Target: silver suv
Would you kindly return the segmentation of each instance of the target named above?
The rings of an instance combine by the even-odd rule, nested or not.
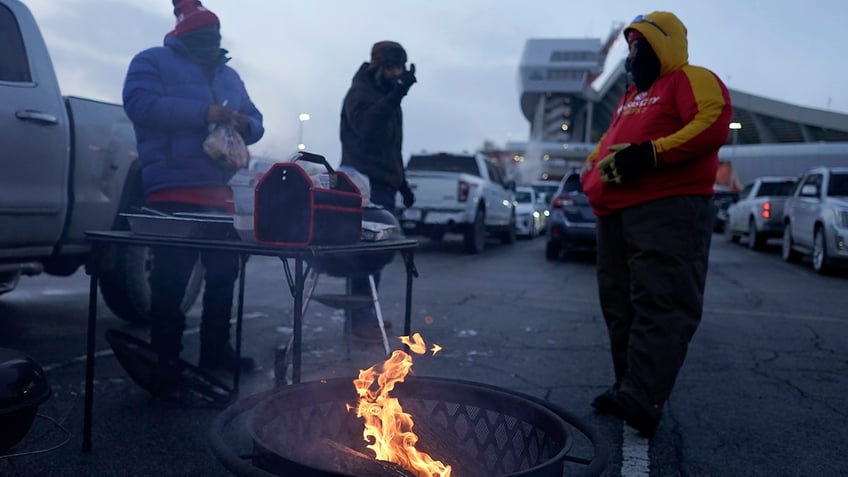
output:
[[[818,167],[809,170],[801,176],[792,195],[787,201],[784,208],[782,255],[784,260],[791,262],[798,262],[802,254],[811,254],[813,269],[819,273],[825,273],[839,263],[848,263],[848,167]]]

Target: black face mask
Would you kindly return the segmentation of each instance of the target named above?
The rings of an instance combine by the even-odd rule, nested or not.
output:
[[[628,56],[625,63],[625,68],[634,83],[640,91],[645,91],[655,82],[660,73],[660,61],[656,54],[647,41],[643,38],[636,39],[632,47],[636,47],[636,53],[632,58]]]
[[[216,29],[207,28],[207,29],[198,30],[185,33],[179,36],[193,57],[201,64],[206,66],[210,66],[216,63],[221,55],[221,50],[220,46],[221,38],[220,32]]]

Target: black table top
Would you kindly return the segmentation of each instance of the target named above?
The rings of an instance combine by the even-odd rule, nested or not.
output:
[[[90,242],[146,246],[175,246],[208,249],[258,255],[294,258],[303,258],[333,255],[359,253],[376,253],[380,252],[409,250],[417,247],[419,241],[411,239],[391,239],[379,241],[363,241],[348,245],[318,246],[278,246],[238,240],[221,240],[146,234],[139,234],[128,231],[88,231],[85,236]]]

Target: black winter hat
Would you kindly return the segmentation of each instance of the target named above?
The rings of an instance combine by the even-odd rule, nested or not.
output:
[[[372,46],[370,63],[372,68],[388,66],[403,66],[407,60],[407,56],[405,50],[399,43],[392,41],[381,41],[376,43]]]

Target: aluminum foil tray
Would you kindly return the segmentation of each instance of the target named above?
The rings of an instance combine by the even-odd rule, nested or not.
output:
[[[228,216],[193,214],[183,214],[172,216],[142,214],[122,213],[121,215],[127,218],[130,228],[133,233],[144,235],[151,235],[220,240],[239,239],[239,236],[233,226],[233,218]]]

